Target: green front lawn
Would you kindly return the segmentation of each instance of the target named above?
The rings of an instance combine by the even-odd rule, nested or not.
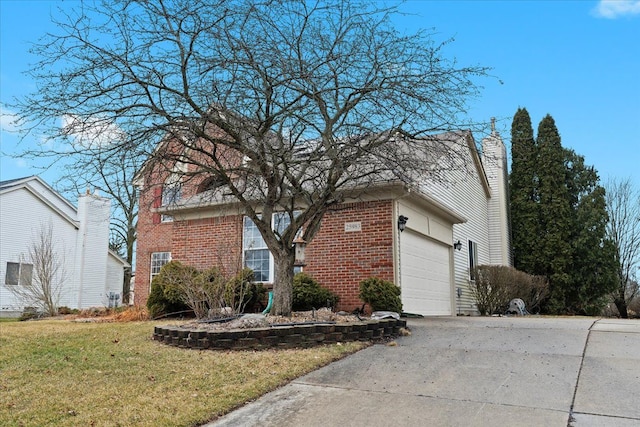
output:
[[[151,340],[153,326],[167,322],[98,323],[75,323],[64,319],[24,322],[0,322],[0,419],[3,426],[191,426],[207,422],[297,377],[362,348],[365,344],[356,342],[306,349],[224,352],[187,350],[171,347]]]

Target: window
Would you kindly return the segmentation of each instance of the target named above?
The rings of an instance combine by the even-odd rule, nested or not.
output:
[[[268,282],[272,281],[270,275],[272,270],[271,265],[271,255],[256,225],[248,216],[244,218],[243,232],[244,266],[253,270],[255,280],[259,282]]]
[[[478,266],[477,253],[477,244],[469,239],[468,245],[469,261],[469,276],[470,280],[475,280],[475,275],[474,268]]]
[[[181,187],[180,183],[164,184],[162,191],[162,200],[161,205],[163,206],[176,205],[181,197]],[[168,222],[173,221],[173,217],[170,215],[162,215],[161,222]]]
[[[256,282],[273,282],[274,262],[273,258],[256,225],[250,218],[245,216],[243,226],[243,246],[244,266],[253,270]],[[273,230],[281,234],[291,223],[288,213],[275,213],[272,217],[272,224]],[[301,267],[295,267],[294,273],[301,271]],[[294,212],[294,215],[299,215],[299,212]]]
[[[150,278],[151,282],[155,276],[158,275],[162,267],[170,261],[171,261],[171,252],[156,252],[151,254],[151,259]]]
[[[7,262],[5,281],[5,285],[12,285],[16,286],[19,285],[26,286],[31,285],[32,282],[33,264],[19,263]]]
[[[162,206],[175,205],[180,200],[181,194],[181,186],[176,183],[175,184],[171,184],[163,186],[162,199]]]

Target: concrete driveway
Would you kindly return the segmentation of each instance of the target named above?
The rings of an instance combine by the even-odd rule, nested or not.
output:
[[[640,321],[585,318],[488,318],[448,317],[408,320],[413,335],[396,339],[397,346],[375,345],[305,376],[227,415],[208,426],[478,426],[501,425],[532,426],[640,426]]]

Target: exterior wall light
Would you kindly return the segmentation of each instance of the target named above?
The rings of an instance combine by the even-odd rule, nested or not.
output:
[[[403,215],[400,215],[398,218],[398,228],[400,232],[404,231],[407,222],[409,218]]]
[[[460,240],[457,240],[453,245],[454,249],[460,251],[462,247],[462,244]]]

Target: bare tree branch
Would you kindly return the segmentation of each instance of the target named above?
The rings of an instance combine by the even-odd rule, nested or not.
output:
[[[30,274],[21,274],[20,283],[6,287],[26,306],[34,306],[47,316],[54,316],[58,314],[58,308],[64,284],[68,278],[65,262],[64,250],[57,247],[53,237],[53,224],[43,225],[28,248],[28,255],[24,264],[30,269]]]
[[[96,5],[86,3],[59,23],[61,35],[51,36],[33,50],[42,60],[30,73],[39,83],[39,90],[17,105],[27,132],[43,132],[63,152],[112,158],[148,159],[141,177],[147,186],[160,183],[172,176],[184,186],[200,187],[206,178],[218,184],[214,191],[205,192],[211,203],[231,197],[255,223],[276,260],[275,313],[286,314],[290,311],[293,253],[293,238],[304,228],[304,239],[310,242],[327,210],[344,200],[345,194],[364,194],[373,183],[439,180],[450,167],[467,168],[453,144],[460,144],[460,136],[445,142],[430,139],[429,134],[461,129],[466,123],[466,103],[480,93],[475,79],[488,75],[486,66],[461,66],[444,53],[449,42],[436,44],[428,33],[400,34],[390,20],[398,11],[364,2],[334,1],[165,0],[140,1],[104,0]],[[89,135],[97,129],[115,129],[125,137],[79,144],[72,135]],[[270,217],[275,211],[287,213],[291,225],[281,233],[272,231]],[[71,130],[59,127],[59,117],[74,117]]]
[[[606,183],[606,200],[609,219],[607,230],[608,237],[615,245],[618,263],[618,286],[613,296],[615,305],[623,319],[628,317],[627,308],[634,299],[640,295],[637,279],[636,272],[640,265],[640,190],[633,187],[630,179],[619,180],[611,179]]]

